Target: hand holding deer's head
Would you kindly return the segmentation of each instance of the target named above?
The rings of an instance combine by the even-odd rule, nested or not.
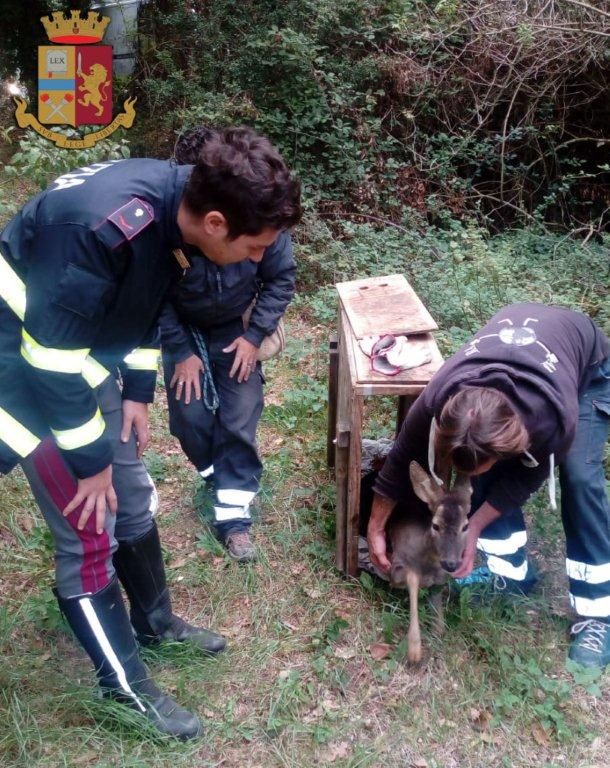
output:
[[[431,526],[431,536],[437,551],[442,568],[450,574],[459,567],[466,542],[466,535],[468,528],[468,515],[472,491],[470,480],[467,475],[458,475],[450,492],[443,486],[439,486],[431,476],[427,474],[417,462],[412,461],[409,468],[410,477],[415,494],[427,504],[433,515]]]

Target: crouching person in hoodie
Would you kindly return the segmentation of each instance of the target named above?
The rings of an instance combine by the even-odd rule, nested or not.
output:
[[[375,494],[368,533],[371,562],[386,572],[391,567],[386,550],[385,527],[396,502],[417,505],[407,469],[412,459],[421,463],[438,481],[452,469],[469,474],[473,481],[473,496],[467,543],[461,563],[453,575],[458,585],[481,585],[491,592],[529,593],[537,576],[526,552],[526,532],[522,508],[527,499],[548,479],[550,507],[556,509],[554,467],[559,466],[562,520],[566,536],[566,564],[571,605],[578,617],[571,630],[570,658],[586,666],[602,667],[610,663],[610,509],[602,460],[610,422],[610,341],[587,316],[573,311],[531,303],[507,306],[444,364],[412,407],[374,487]],[[486,556],[486,565],[473,569],[477,548]]]

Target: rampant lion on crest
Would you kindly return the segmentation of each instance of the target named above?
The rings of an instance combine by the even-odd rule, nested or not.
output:
[[[96,116],[101,116],[103,112],[102,102],[107,101],[107,88],[110,84],[107,78],[108,73],[106,68],[100,63],[94,63],[89,69],[89,74],[84,74],[80,68],[77,74],[83,78],[83,84],[78,87],[78,92],[84,92],[84,98],[78,99],[78,103],[85,107],[92,106],[96,109]]]

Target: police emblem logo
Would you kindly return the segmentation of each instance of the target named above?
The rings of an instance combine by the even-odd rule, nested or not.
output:
[[[94,46],[90,48],[83,46],[39,46],[38,117],[41,124],[68,124],[74,127],[82,125],[106,125],[112,121],[112,48],[108,46]]]
[[[16,118],[20,127],[31,127],[39,133],[62,147],[79,149],[93,146],[98,141],[108,136],[120,126],[131,127],[135,116],[134,99],[127,99],[124,103],[125,111],[112,120],[112,46],[99,45],[110,22],[110,18],[91,11],[85,16],[74,10],[67,14],[56,12],[41,19],[52,45],[39,46],[38,55],[38,118],[26,111],[28,105],[22,98],[14,98],[17,105]],[[75,128],[85,125],[107,126],[80,139],[71,139],[58,132],[44,128],[45,125],[68,125]]]

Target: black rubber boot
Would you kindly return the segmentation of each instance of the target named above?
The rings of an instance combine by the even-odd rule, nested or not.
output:
[[[202,734],[202,725],[195,715],[182,708],[169,696],[163,693],[152,680],[146,667],[141,660],[117,580],[113,579],[109,585],[95,594],[79,596],[67,599],[57,596],[60,609],[80,643],[92,660],[103,692],[140,713],[161,733],[184,740],[195,738]]]
[[[222,636],[207,629],[192,626],[179,617],[173,614],[169,590],[166,583],[165,570],[157,527],[154,524],[152,529],[143,536],[132,542],[120,542],[113,559],[114,566],[129,599],[131,607],[131,620],[138,641],[144,645],[156,644],[164,640],[187,642],[201,651],[213,654],[222,651],[227,643]]]

